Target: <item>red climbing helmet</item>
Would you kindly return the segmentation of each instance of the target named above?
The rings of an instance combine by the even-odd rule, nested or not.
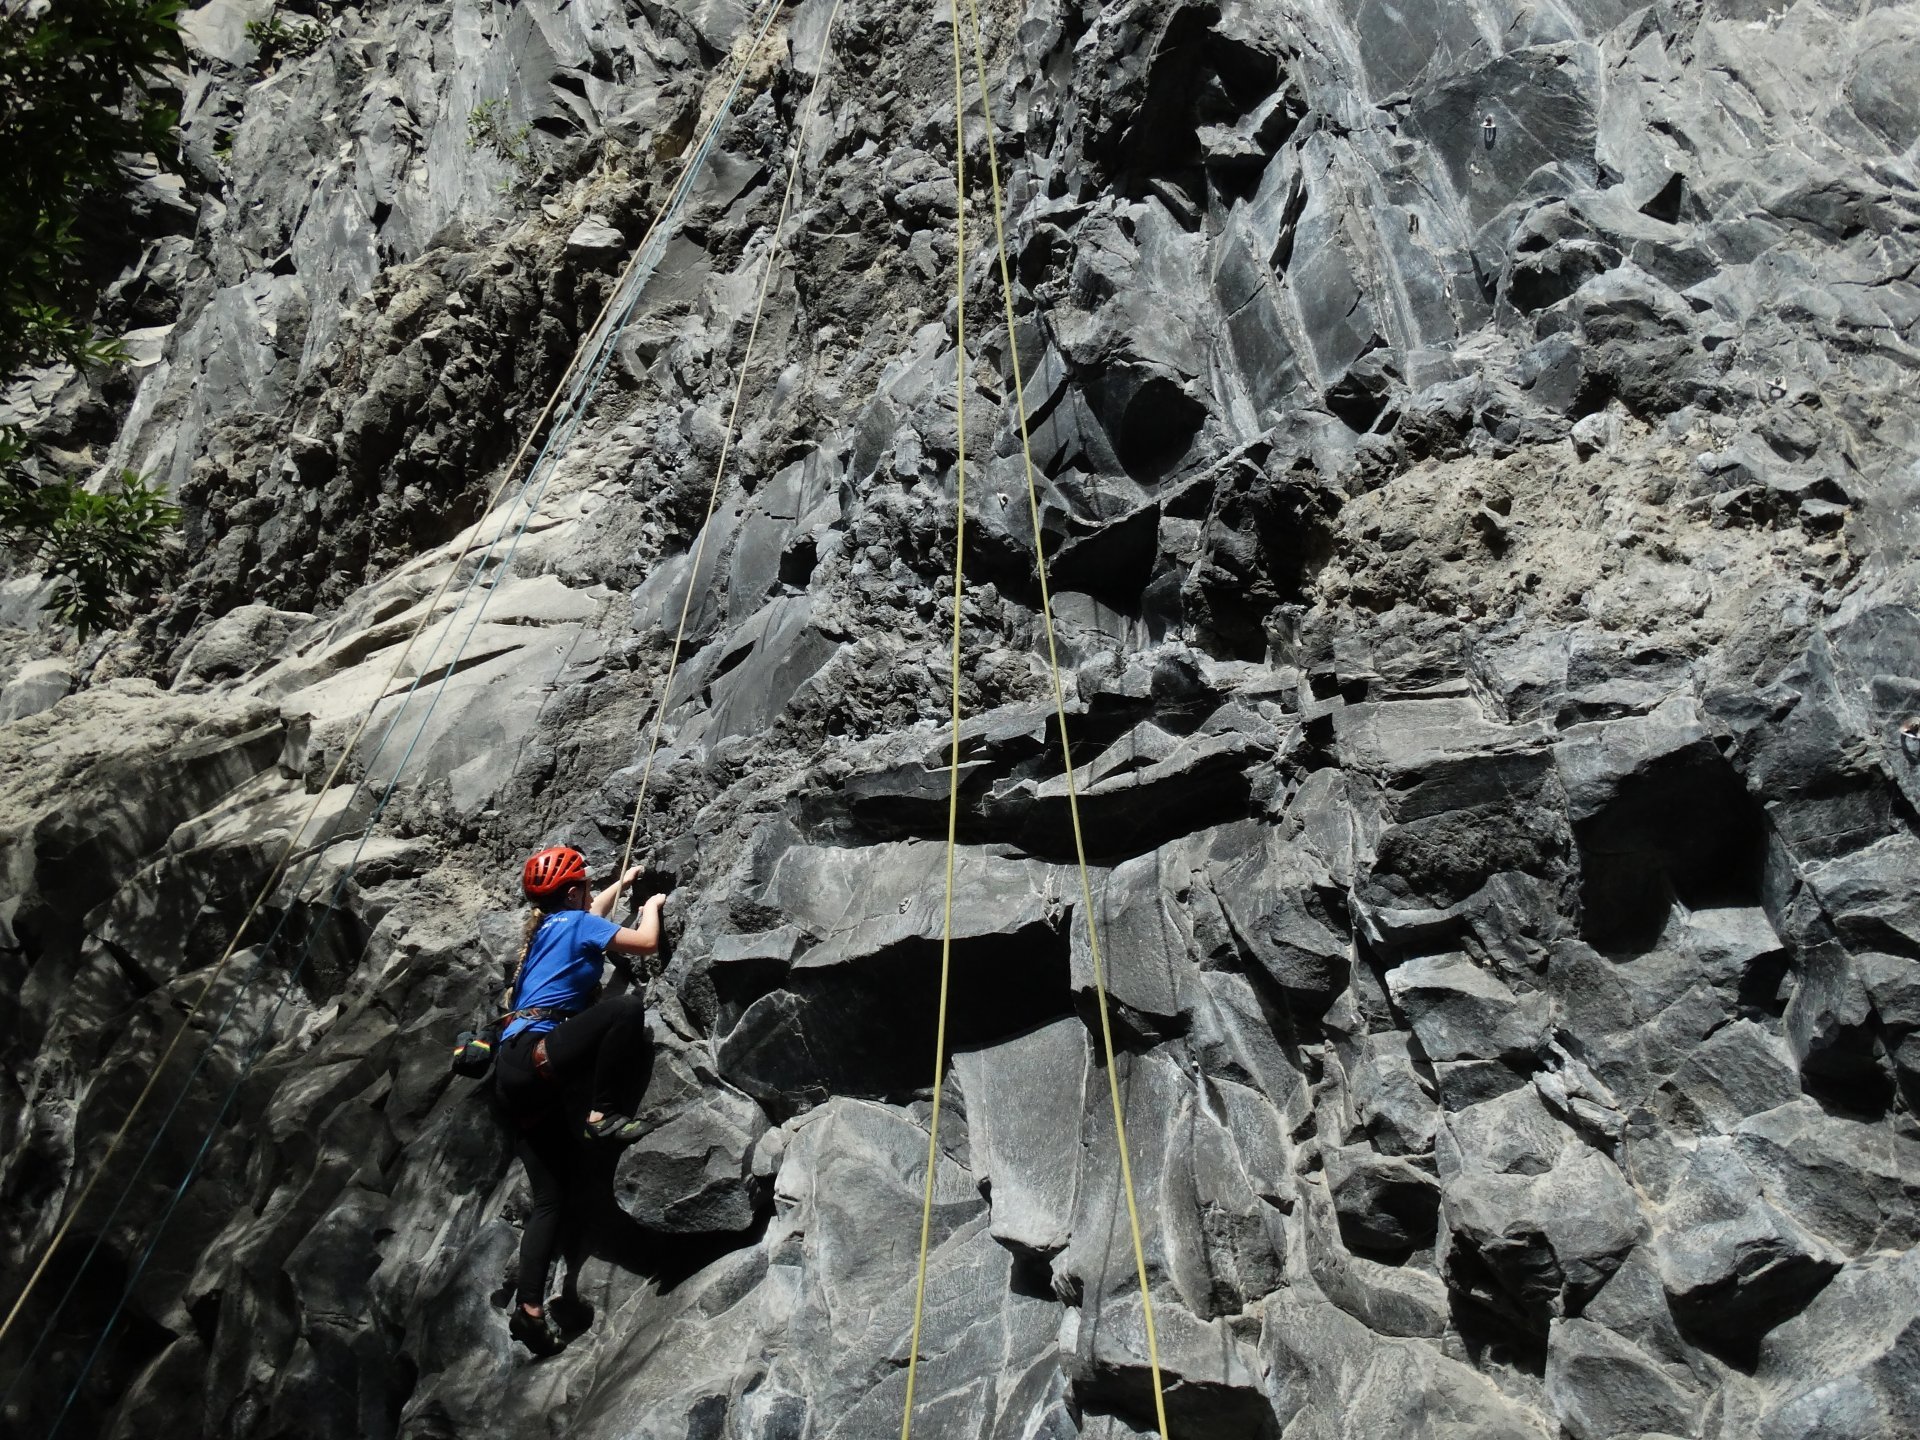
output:
[[[573,884],[588,881],[587,861],[582,853],[567,846],[555,846],[541,850],[527,860],[523,869],[523,890],[528,897],[537,901],[556,898]]]

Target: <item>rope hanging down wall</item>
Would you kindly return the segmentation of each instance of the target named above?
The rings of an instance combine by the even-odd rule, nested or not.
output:
[[[986,132],[996,241],[1013,382],[1013,399],[1021,436],[1049,668],[1062,749],[1066,788],[1099,1014],[1102,1044],[1148,1352],[1158,1433],[1168,1438],[1163,1382],[1146,1265],[1143,1233],[1135,1192],[1090,875],[1081,820],[1052,608],[1013,303],[1013,287],[1004,230],[1004,205],[977,1],[968,0],[974,62]],[[964,226],[966,207],[963,62],[959,0],[950,0],[954,50],[958,259],[957,343],[959,448],[957,466],[955,593],[951,672],[951,746],[946,874],[947,903],[943,941],[932,1109],[920,1239],[913,1326],[901,1436],[909,1440],[924,1305],[945,1050],[958,801],[962,543],[964,536],[965,472],[964,406],[966,363]]]
[[[1045,634],[1056,716],[1061,736],[1065,781],[1101,1028],[1102,1043],[1148,1351],[1157,1423],[1161,1436],[1170,1439],[1165,1410],[1164,1390],[1143,1240],[1112,1035],[1110,1013],[1084,837],[1042,537],[1041,518],[1013,304],[1013,286],[1004,229],[1004,205],[997,160],[997,150],[976,0],[968,0],[973,34],[973,51],[980,90],[992,187],[994,223],[1017,418],[1019,422]]]
[[[736,378],[730,409],[703,519],[693,553],[667,671],[656,708],[631,821],[618,873],[623,875],[631,863],[674,680],[677,674],[694,592],[723,481],[732,452],[742,400],[785,227],[806,142],[826,72],[830,43],[842,0],[835,0],[822,34],[814,79],[799,120],[781,204],[775,221],[763,269],[745,351]]]
[[[728,117],[750,64],[767,37],[780,8],[780,0],[770,0],[755,18],[760,22],[752,45],[740,58],[732,76],[732,83],[706,130],[698,147],[682,170],[668,198],[649,227],[635,253],[534,424],[506,468],[486,507],[490,515],[497,507],[525,455],[565,395],[567,400],[560,410],[561,419],[547,435],[512,507],[505,513],[467,583],[427,661],[403,695],[373,756],[366,761],[348,803],[366,782],[372,766],[396,730],[419,686],[435,673],[439,646],[451,632],[468,596],[485,576],[494,550],[507,531],[514,512],[532,491],[534,499],[520,523],[506,559],[496,574],[505,574],[510,567],[513,551],[537,507],[551,468],[546,461],[563,453],[575,435],[615,349],[615,345],[637,305],[644,285],[662,253],[665,226],[681,207],[702,170],[720,130]],[[303,836],[309,834],[326,798],[342,774],[382,703],[390,698],[416,643],[434,620],[453,581],[488,526],[484,520],[471,528],[432,599],[422,609],[419,620],[403,645],[393,667],[360,720],[304,817],[291,833],[288,842],[158,1061],[102,1156],[50,1240],[0,1328],[1,1341],[18,1318],[54,1254],[72,1228],[154,1090],[159,1079],[235,955],[246,932],[268,898],[285,879]],[[480,604],[452,662],[437,672],[440,680],[402,760],[393,775],[362,836],[359,847],[310,932],[307,949],[330,914],[345,884],[349,882],[372,827],[385,807],[448,681],[458,668],[459,657],[478,625],[493,587],[489,584],[482,592]],[[209,1046],[187,1080],[190,1088],[239,1005],[239,991],[234,1001],[208,1041]],[[161,1131],[156,1136],[115,1206],[115,1215],[157,1147]],[[254,959],[257,972],[288,918],[285,914]],[[295,889],[303,888],[327,847],[316,847],[312,860]],[[181,1101],[177,1098],[167,1120],[177,1113]],[[73,1289],[71,1285],[60,1303],[63,1308]]]
[[[956,190],[956,472],[954,576],[950,654],[950,746],[943,919],[930,1122],[916,1271],[915,1294],[901,1426],[901,1440],[910,1440],[923,1323],[946,1053],[946,1033],[950,991],[961,740],[961,668],[963,619],[966,476],[966,220],[967,200],[963,85],[958,0],[952,0]]]

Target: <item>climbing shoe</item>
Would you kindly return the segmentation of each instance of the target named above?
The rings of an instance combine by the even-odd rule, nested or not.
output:
[[[512,1338],[522,1344],[538,1359],[556,1354],[564,1348],[565,1341],[559,1329],[548,1315],[532,1316],[516,1303],[509,1324],[509,1331]]]
[[[637,1141],[645,1132],[646,1128],[640,1120],[634,1117],[610,1113],[595,1121],[590,1121],[585,1124],[584,1135],[587,1140],[617,1145],[626,1145]]]
[[[544,1311],[563,1337],[570,1339],[584,1332],[591,1326],[595,1313],[594,1308],[590,1303],[576,1295],[563,1294],[549,1298]]]

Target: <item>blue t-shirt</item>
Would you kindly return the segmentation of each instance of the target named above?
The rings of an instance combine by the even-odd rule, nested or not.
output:
[[[579,1011],[589,1005],[600,978],[606,944],[621,928],[617,923],[582,909],[553,912],[542,919],[531,943],[512,1002],[513,1010],[548,1007]],[[525,1018],[513,1021],[502,1034],[503,1040],[525,1031],[540,1033],[553,1029],[560,1020]]]

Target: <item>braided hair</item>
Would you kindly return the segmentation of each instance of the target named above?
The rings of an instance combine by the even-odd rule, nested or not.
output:
[[[519,956],[508,977],[501,1004],[503,1010],[512,1008],[518,985],[530,954],[533,941],[541,924],[550,912],[534,905],[529,910],[524,923],[522,944]]]

